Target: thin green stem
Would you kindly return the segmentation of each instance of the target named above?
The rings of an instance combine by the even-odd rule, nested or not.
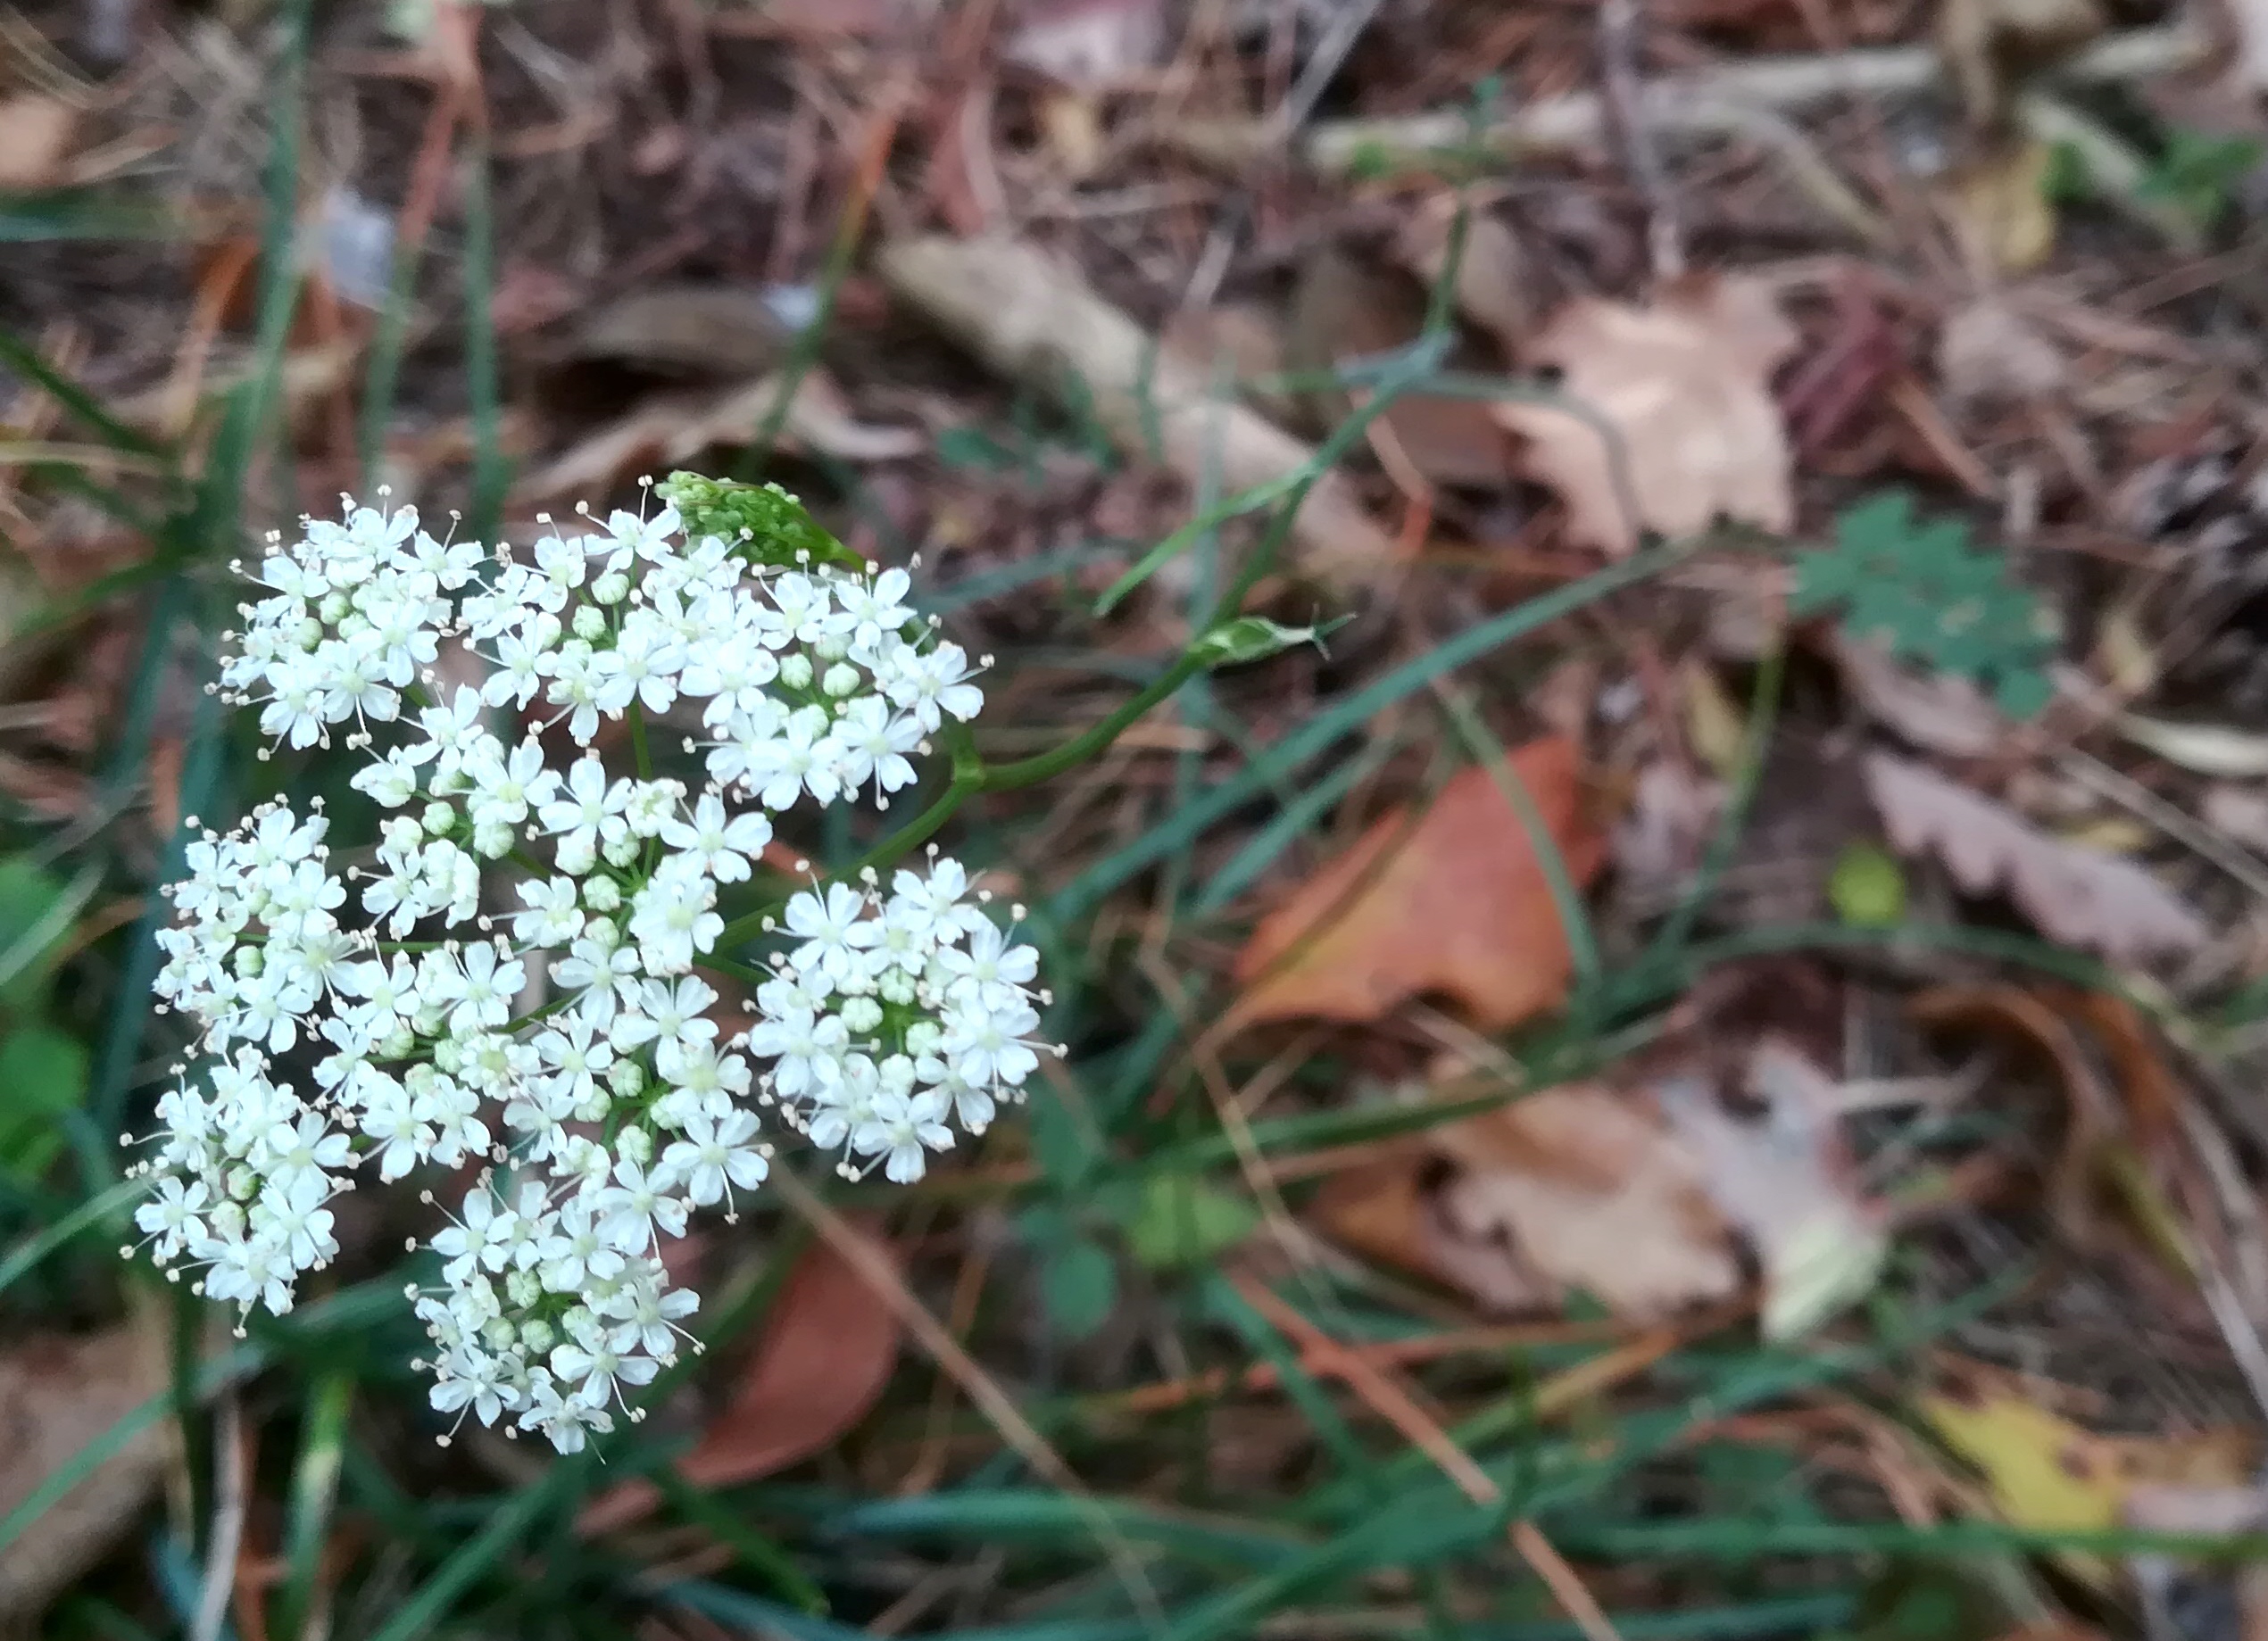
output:
[[[650,781],[652,777],[652,767],[646,726],[641,703],[634,699],[628,705],[626,715],[636,774],[641,781]]]

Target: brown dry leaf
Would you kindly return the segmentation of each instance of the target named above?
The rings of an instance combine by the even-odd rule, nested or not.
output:
[[[687,463],[710,447],[744,444],[754,438],[777,403],[784,378],[776,374],[717,392],[665,394],[650,397],[621,419],[597,429],[514,487],[516,500],[598,494],[632,473]],[[784,444],[855,462],[901,460],[918,453],[926,444],[920,432],[859,423],[833,378],[814,367],[798,381],[783,427]]]
[[[1494,336],[1508,359],[1519,357],[1536,320],[1535,277],[1525,253],[1511,228],[1491,213],[1477,211],[1467,213],[1455,295],[1459,311]],[[1426,202],[1404,227],[1395,242],[1395,254],[1432,288],[1444,271],[1458,206],[1457,199],[1443,195]]]
[[[1590,417],[1544,404],[1500,402],[1493,410],[1504,425],[1530,440],[1524,461],[1530,475],[1556,491],[1569,509],[1571,538],[1619,556],[1636,549],[1641,529],[1678,536],[1699,532],[1723,516],[1782,532],[1792,523],[1791,457],[1782,418],[1770,391],[1771,374],[1794,346],[1795,336],[1767,287],[1753,280],[1702,276],[1683,282],[1646,308],[1584,296],[1562,306],[1526,350],[1524,362],[1561,371],[1564,395],[1587,408]],[[1621,475],[1595,419],[1618,434],[1624,467]]]
[[[2071,846],[2040,831],[2000,804],[1948,780],[1927,767],[1877,751],[1865,761],[1867,787],[1893,843],[1906,854],[1932,853],[1943,861],[1961,888],[1973,895],[2002,888],[2042,932],[2059,942],[2088,948],[2120,962],[2195,951],[2209,940],[2212,931],[2197,911],[2132,862]]]
[[[1230,1013],[1236,1024],[1300,1016],[1373,1021],[1408,999],[1436,990],[1457,999],[1481,1029],[1497,1032],[1559,1003],[1571,974],[1566,937],[1526,830],[1489,768],[1475,766],[1455,776],[1414,826],[1401,808],[1376,822],[1351,848],[1325,865],[1258,925],[1236,963],[1235,976],[1247,988]],[[1554,736],[1530,742],[1508,758],[1579,885],[1587,883],[1601,858],[1601,841],[1581,813],[1578,755],[1570,741]]]
[[[37,1336],[16,1342],[0,1358],[0,1516],[13,1511],[49,1478],[136,1410],[167,1389],[169,1376],[164,1328],[131,1325],[85,1337]],[[134,1437],[0,1551],[0,1623],[29,1618],[105,1555],[155,1491],[171,1450],[171,1421],[161,1419]]]
[[[2053,253],[2058,218],[2047,186],[2054,153],[2048,144],[2033,138],[1999,143],[1962,167],[1948,179],[1945,205],[1970,265],[1984,276],[2028,272],[2040,266]]]
[[[64,162],[71,150],[79,120],[79,111],[59,98],[36,92],[22,92],[0,97],[0,189],[31,190],[53,187],[64,181]]]
[[[1494,1113],[1439,1128],[1412,1150],[1334,1178],[1315,1204],[1318,1222],[1332,1237],[1375,1258],[1436,1278],[1495,1311],[1555,1305],[1580,1289],[1626,1319],[1645,1320],[1734,1294],[1742,1283],[1735,1233],[1753,1246],[1765,1272],[1763,1328],[1770,1338],[1797,1338],[1873,1288],[1887,1246],[1882,1214],[1858,1194],[1836,1123],[1833,1082],[1783,1040],[1765,1038],[1749,1064],[1749,1090],[1766,1103],[1767,1120],[1749,1123],[1727,1115],[1708,1077],[1680,1070],[1633,1089],[1597,1082],[1560,1086],[1516,1099]]]
[[[1164,21],[1158,0],[1040,0],[1023,8],[1024,18],[1006,45],[1007,58],[1076,89],[1100,89],[1121,84],[1154,64],[1164,44]]]
[[[2069,380],[2069,368],[2064,354],[2034,323],[2001,299],[1987,295],[1969,303],[1948,317],[1940,333],[1935,358],[1939,382],[1949,400],[1963,405],[1978,405],[2044,396],[2059,391]]]
[[[1973,125],[1981,128],[1997,128],[2008,119],[2016,87],[2025,76],[2086,45],[2109,24],[2099,0],[1941,0],[1936,20],[1937,47]]]
[[[1442,1240],[1466,1245],[1464,1285],[1500,1309],[1520,1306],[1516,1289],[1492,1294],[1477,1288],[1470,1272],[1489,1254],[1506,1273],[1525,1271],[1555,1297],[1576,1288],[1589,1292],[1620,1316],[1651,1320],[1691,1303],[1725,1297],[1739,1289],[1740,1275],[1724,1218],[1713,1206],[1694,1155],[1664,1123],[1649,1099],[1595,1083],[1551,1089],[1515,1101],[1494,1115],[1441,1130],[1438,1143],[1464,1167],[1441,1190]]]
[[[715,379],[742,380],[777,369],[789,346],[789,335],[760,290],[716,285],[682,285],[645,289],[602,307],[580,324],[563,352],[565,360],[602,361]]]
[[[1689,1073],[1658,1078],[1649,1086],[1671,1125],[1681,1137],[1718,1210],[1754,1246],[1763,1270],[1762,1330],[1770,1340],[1796,1338],[1873,1289],[1889,1248],[1886,1217],[1861,1191],[1840,1129],[1839,1085],[1802,1051],[1775,1034],[1757,1040],[1747,1059],[1745,1093],[1763,1103],[1762,1120],[1737,1120],[1727,1114],[1707,1081]]]
[[[1304,263],[1292,295],[1287,324],[1286,359],[1294,369],[1319,369],[1402,347],[1421,334],[1426,308],[1423,291],[1404,275],[1375,270],[1327,246]],[[1482,486],[1505,485],[1516,475],[1512,443],[1483,401],[1412,393],[1400,394],[1370,427],[1371,442],[1390,466],[1397,449],[1424,478],[1433,483]],[[1317,395],[1318,419],[1327,425],[1342,419],[1353,406],[1350,394],[1336,392]]]
[[[1925,750],[1957,757],[1981,757],[2000,747],[2010,727],[2006,716],[1973,684],[1954,675],[1924,675],[1900,664],[1878,642],[1837,634],[1831,642],[1832,651],[1851,695],[1874,717],[1912,744]]]
[[[1284,336],[1275,312],[1256,303],[1229,303],[1210,307],[1181,309],[1167,323],[1160,336],[1160,349],[1202,373],[1206,379],[1224,383],[1278,420],[1292,419],[1289,399],[1280,391],[1254,387],[1252,382],[1284,373],[1288,368]]]
[[[895,1311],[829,1243],[818,1242],[802,1255],[785,1280],[766,1323],[764,1333],[730,1399],[675,1468],[685,1481],[703,1489],[741,1485],[797,1464],[827,1449],[864,1419],[888,1384],[901,1347],[902,1330]],[[586,1534],[614,1530],[650,1513],[661,1495],[652,1483],[636,1480],[608,1491],[586,1509],[577,1525]]]

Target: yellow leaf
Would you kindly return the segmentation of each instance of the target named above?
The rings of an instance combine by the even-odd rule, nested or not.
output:
[[[2046,143],[2031,140],[2001,145],[1956,172],[1948,204],[1959,236],[1973,263],[1986,272],[2021,273],[2038,268],[2053,252],[2057,224],[2056,208],[2045,187],[2053,152]]]
[[[1948,1445],[1984,1475],[2000,1513],[2014,1526],[2050,1530],[2104,1530],[2114,1526],[2128,1483],[2091,1434],[2032,1402],[1997,1393],[1971,1403],[1947,1397],[1930,1397],[1923,1405],[1923,1414]]]
[[[1925,1398],[1920,1411],[1947,1445],[1984,1475],[1998,1513],[2013,1526],[2050,1531],[2106,1531],[2123,1521],[2130,1496],[2139,1488],[2168,1484],[2187,1487],[2239,1486],[2248,1480],[2255,1438],[2233,1428],[2181,1437],[2120,1438],[2101,1436],[2073,1424],[2023,1395],[1996,1388],[1964,1397],[1940,1396]],[[2098,1583],[2108,1579],[2108,1569],[2096,1557],[2073,1554],[2063,1558],[2073,1571]]]

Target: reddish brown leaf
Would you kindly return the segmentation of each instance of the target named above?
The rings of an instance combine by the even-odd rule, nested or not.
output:
[[[739,1485],[777,1472],[827,1449],[864,1418],[888,1384],[902,1334],[894,1311],[828,1245],[812,1246],[785,1280],[760,1341],[731,1398],[676,1467],[681,1479],[704,1489]],[[653,1509],[661,1496],[652,1483],[635,1480],[605,1493],[585,1511],[579,1526],[586,1534],[613,1530],[641,1519]]]
[[[1304,1015],[1357,1022],[1375,1020],[1405,1000],[1431,991],[1450,995],[1485,1031],[1500,1031],[1558,1004],[1566,993],[1571,962],[1566,934],[1528,833],[1490,769],[1475,766],[1454,778],[1414,827],[1404,809],[1383,818],[1261,921],[1237,962],[1235,975],[1248,988],[1231,1015],[1239,1024]],[[1601,858],[1600,840],[1580,811],[1577,750],[1556,735],[1521,747],[1508,759],[1579,885],[1587,883]]]

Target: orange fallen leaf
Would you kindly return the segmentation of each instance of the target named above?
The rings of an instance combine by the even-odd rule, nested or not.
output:
[[[1229,1015],[1237,1024],[1302,1016],[1373,1021],[1408,999],[1433,991],[1453,997],[1484,1031],[1499,1032],[1559,1003],[1572,971],[1566,936],[1526,829],[1489,768],[1475,766],[1452,779],[1414,827],[1405,808],[1380,819],[1350,849],[1325,865],[1258,925],[1237,962],[1235,977],[1247,988]],[[1524,745],[1508,758],[1579,885],[1588,882],[1601,858],[1601,841],[1580,811],[1577,750],[1564,737],[1552,736]]]
[[[1770,377],[1797,340],[1768,290],[1753,280],[1699,277],[1681,283],[1647,308],[1585,296],[1561,307],[1525,349],[1524,363],[1559,370],[1564,394],[1591,415],[1541,403],[1500,402],[1494,410],[1504,425],[1530,440],[1525,463],[1532,476],[1558,493],[1569,509],[1571,537],[1618,556],[1634,551],[1642,529],[1678,537],[1707,528],[1721,516],[1783,532],[1792,523],[1791,455],[1782,414],[1770,392]],[[1621,475],[1600,422],[1620,435]]]
[[[902,1330],[895,1312],[829,1245],[819,1242],[802,1255],[782,1287],[761,1339],[731,1398],[675,1467],[681,1479],[702,1489],[740,1485],[775,1473],[825,1451],[866,1417],[890,1380]],[[609,1490],[585,1510],[578,1526],[586,1535],[613,1530],[640,1520],[660,1503],[660,1488],[641,1479]]]

